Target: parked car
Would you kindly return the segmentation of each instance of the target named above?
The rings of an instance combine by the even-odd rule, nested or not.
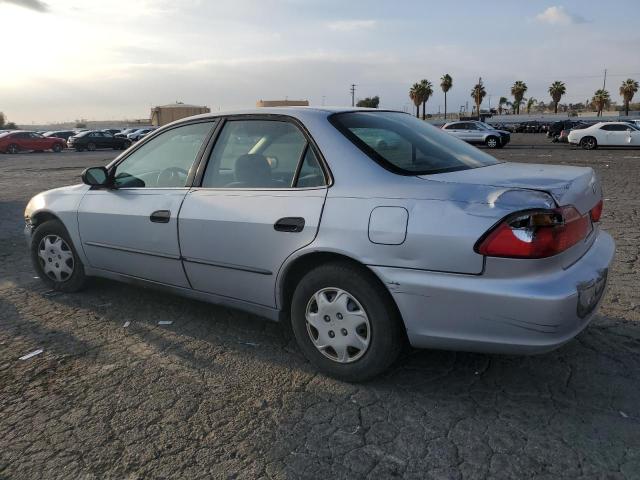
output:
[[[105,132],[110,133],[110,134],[115,136],[117,134],[121,132],[121,129],[117,129],[113,128],[111,129],[104,129],[101,131]]]
[[[147,128],[142,128],[135,131],[131,133],[127,134],[127,138],[132,142],[135,142],[139,140],[149,133],[155,130],[157,128],[155,127],[145,127]]]
[[[36,273],[49,288],[65,292],[80,290],[91,275],[155,286],[193,298],[241,309],[270,319],[290,322],[300,349],[317,368],[342,380],[361,381],[384,371],[395,360],[405,340],[415,347],[521,354],[546,352],[565,344],[587,326],[602,297],[615,247],[612,237],[599,228],[603,197],[600,183],[591,168],[503,162],[406,113],[361,109],[262,108],[233,113],[219,113],[180,120],[147,137],[107,165],[85,169],[82,184],[38,193],[25,207],[26,235]],[[399,142],[381,147],[378,138],[395,137]]]
[[[140,129],[140,127],[136,127],[134,128],[126,128],[117,133],[114,134],[114,136],[122,138],[126,138],[128,134],[132,133]]]
[[[441,128],[448,133],[460,139],[472,144],[483,144],[490,148],[501,148],[510,142],[510,133],[503,130],[498,130],[486,123],[478,121],[464,121],[462,122],[449,122]]]
[[[571,130],[568,135],[568,142],[573,145],[578,145],[587,150],[595,149],[599,146],[612,146],[640,148],[640,129],[626,122],[600,122],[586,128]]]
[[[77,132],[70,130],[61,130],[59,131],[49,131],[44,133],[43,136],[48,137],[52,137],[61,138],[65,140],[66,141],[71,136],[75,135]]]
[[[35,132],[25,131],[11,131],[0,134],[0,152],[7,153],[17,153],[20,151],[40,151],[51,150],[58,153],[66,148],[66,143],[63,138],[51,137],[45,137]]]
[[[568,139],[569,133],[573,130],[579,130],[583,129],[588,128],[596,122],[586,122],[580,121],[582,122],[577,122],[563,130],[560,133],[552,142],[564,143],[568,143]]]
[[[123,150],[129,147],[131,144],[131,140],[115,137],[107,132],[95,130],[89,130],[75,135],[69,138],[68,144],[69,148],[73,148],[77,151],[82,151],[86,150],[93,151],[100,148],[110,148],[116,150]]]

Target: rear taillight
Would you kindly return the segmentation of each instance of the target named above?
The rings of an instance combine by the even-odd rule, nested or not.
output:
[[[603,200],[601,199],[598,203],[590,212],[591,220],[594,222],[599,222],[600,219],[602,214],[603,208]]]
[[[561,253],[587,237],[592,229],[591,219],[589,215],[582,215],[572,206],[551,210],[539,210],[519,213],[508,217],[479,240],[475,248],[476,252],[487,256],[517,258],[545,258]]]

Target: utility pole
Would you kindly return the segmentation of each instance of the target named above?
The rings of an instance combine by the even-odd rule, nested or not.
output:
[[[351,106],[354,107],[355,105],[355,90],[356,84],[351,84],[350,92],[351,94]]]
[[[606,83],[607,69],[604,69],[604,75],[603,86],[603,90],[605,90]]]

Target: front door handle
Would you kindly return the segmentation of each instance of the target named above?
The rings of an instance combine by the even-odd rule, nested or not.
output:
[[[150,221],[156,223],[169,223],[170,219],[171,213],[169,210],[158,210],[151,213],[150,217]]]
[[[305,219],[301,217],[285,217],[278,220],[274,225],[274,229],[277,231],[294,233],[296,232],[300,232],[303,230],[305,223]]]

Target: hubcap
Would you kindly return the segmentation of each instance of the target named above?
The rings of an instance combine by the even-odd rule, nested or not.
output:
[[[73,254],[67,243],[60,237],[56,235],[47,235],[41,239],[38,248],[38,255],[41,267],[46,275],[53,280],[59,282],[63,282],[69,279],[73,273],[74,265],[74,261]]]
[[[488,142],[488,146],[493,148],[494,147],[496,146],[497,142],[495,139],[490,139]]]
[[[362,305],[350,293],[338,288],[330,287],[317,291],[308,302],[305,315],[308,334],[316,348],[326,357],[339,363],[348,363],[356,361],[365,354],[370,344],[371,330],[369,319]]]

